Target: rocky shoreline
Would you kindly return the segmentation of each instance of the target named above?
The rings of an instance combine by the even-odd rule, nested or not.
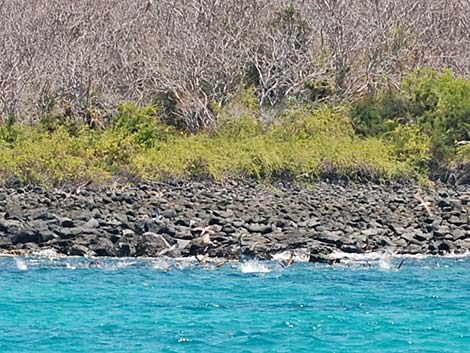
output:
[[[37,187],[0,189],[0,253],[26,255],[48,249],[64,255],[84,256],[143,257],[215,257],[233,260],[246,258],[269,259],[281,252],[303,249],[309,253],[310,261],[331,263],[335,252],[359,254],[376,251],[387,251],[398,254],[423,254],[438,255],[466,253],[470,250],[470,187],[439,185],[433,187],[405,184],[383,186],[374,184],[356,184],[342,185],[320,182],[304,187],[285,184],[263,185],[250,181],[232,181],[222,184],[212,182],[178,181],[145,183],[101,189],[91,186],[67,190],[48,190]]]

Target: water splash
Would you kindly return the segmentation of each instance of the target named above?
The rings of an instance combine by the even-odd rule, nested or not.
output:
[[[379,258],[378,265],[379,269],[383,271],[390,271],[392,268],[392,257],[389,253],[385,253]]]
[[[19,258],[15,258],[15,261],[17,269],[21,271],[25,271],[29,269],[28,268],[26,264],[23,260]]]
[[[253,260],[252,260],[240,263],[239,268],[242,273],[267,273],[271,272],[271,270],[266,264]]]
[[[77,269],[77,266],[72,264],[68,262],[66,262],[65,265],[66,268],[72,270],[73,270]]]

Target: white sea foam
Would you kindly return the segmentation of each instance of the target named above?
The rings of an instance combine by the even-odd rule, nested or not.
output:
[[[401,259],[405,258],[407,259],[422,260],[435,257],[438,258],[466,258],[470,257],[470,250],[463,253],[456,253],[452,252],[448,254],[439,256],[428,254],[399,254],[387,251],[383,252],[371,252],[359,254],[355,253],[347,253],[339,251],[335,251],[330,254],[330,259],[338,259],[342,262],[377,262],[386,255],[390,257],[390,259]]]
[[[450,258],[458,258],[456,259],[463,258],[469,258],[470,256],[470,252],[468,249],[466,252],[457,254],[455,252],[451,252],[451,253],[443,257]]]
[[[22,259],[16,258],[15,259],[16,266],[18,270],[24,271],[28,270],[28,268],[26,264]]]
[[[112,265],[108,268],[113,269],[119,269],[126,268],[131,266],[135,266],[136,264],[136,262],[132,260],[126,259],[124,260],[119,261],[113,265]]]
[[[160,258],[153,261],[152,266],[155,269],[159,270],[166,271],[170,270],[173,265],[172,261],[168,259],[164,258]]]
[[[329,258],[332,260],[339,260],[339,265],[354,266],[374,266],[378,267],[381,271],[388,271],[392,270],[393,266],[392,260],[397,256],[392,253],[388,251],[382,252],[370,252],[361,254],[353,253],[346,253],[338,251],[335,251],[330,254]]]
[[[272,259],[279,262],[284,261],[288,261],[292,259],[294,263],[295,262],[308,262],[310,257],[310,251],[307,249],[299,249],[295,250],[289,251],[284,251],[276,254],[272,256]]]
[[[239,263],[239,268],[242,273],[266,273],[271,272],[271,270],[266,264],[253,260],[249,261]]]
[[[0,254],[0,257],[13,258],[18,269],[23,271],[32,266],[62,266],[73,270],[79,268],[85,269],[90,268],[100,268],[106,270],[113,270],[136,266],[141,267],[149,267],[164,271],[172,269],[181,270],[202,267],[209,270],[216,270],[227,263],[243,273],[265,273],[282,270],[281,266],[292,259],[293,263],[308,262],[310,253],[308,249],[300,249],[278,253],[271,258],[276,262],[253,261],[241,262],[235,260],[227,261],[223,259],[205,258],[203,264],[194,257],[184,257],[176,258],[162,257],[154,259],[148,258],[124,258],[116,259],[97,257],[85,259],[78,257],[64,256],[56,253],[54,249],[46,249],[38,252],[26,260],[14,254]],[[377,268],[384,271],[389,271],[402,266],[398,264],[397,259],[419,261],[429,259],[455,259],[463,261],[470,258],[470,251],[463,253],[452,253],[442,256],[418,254],[398,254],[390,251],[374,252],[359,254],[336,251],[329,255],[330,260],[338,260],[336,266],[356,267],[360,268],[367,267]]]
[[[108,259],[96,259],[96,258],[90,261],[66,261],[64,264],[67,269],[75,270],[80,269],[97,268],[105,270],[116,270],[126,268],[132,266],[137,263],[128,259],[122,260],[115,262],[108,262]],[[79,259],[77,256],[77,260]]]
[[[194,267],[195,266],[197,262],[196,259],[186,258],[178,258],[174,260],[175,262],[175,267],[180,270],[181,270]]]
[[[362,254],[356,253],[347,253],[339,251],[333,251],[329,256],[330,259],[337,259],[342,261],[361,262],[379,261],[379,259],[385,254],[382,252],[376,252],[360,253]]]
[[[42,249],[33,253],[34,256],[43,257],[44,257],[51,260],[53,259],[57,259],[63,257],[63,255],[58,254],[56,250],[51,248],[47,249]]]

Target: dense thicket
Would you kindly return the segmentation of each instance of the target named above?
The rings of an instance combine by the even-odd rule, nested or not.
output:
[[[407,73],[418,67],[451,68],[458,76],[468,76],[470,69],[468,54],[470,50],[470,3],[464,0],[290,0],[160,0],[156,1],[106,0],[53,0],[49,1],[9,0],[0,2],[0,116],[5,120],[12,115],[23,121],[46,115],[104,119],[120,102],[133,100],[140,104],[159,103],[160,113],[165,120],[193,131],[212,124],[216,118],[216,110],[242,87],[253,86],[260,106],[276,106],[292,99],[302,101],[335,100],[362,97],[379,88],[393,90]]]

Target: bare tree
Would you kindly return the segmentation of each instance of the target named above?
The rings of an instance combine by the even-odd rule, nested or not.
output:
[[[0,3],[0,117],[16,116],[25,122],[46,114],[61,114],[65,116],[85,116],[91,112],[98,114],[112,111],[119,103],[132,100],[142,104],[159,102],[165,117],[194,131],[215,123],[214,105],[222,105],[241,87],[253,85],[261,106],[275,106],[290,98],[307,99],[313,82],[330,83],[340,100],[370,92],[380,88],[397,86],[402,77],[417,67],[452,68],[456,74],[469,77],[470,65],[467,58],[470,47],[470,4],[465,0],[272,0],[78,0],[74,1],[58,0],[43,1],[9,0]]]

